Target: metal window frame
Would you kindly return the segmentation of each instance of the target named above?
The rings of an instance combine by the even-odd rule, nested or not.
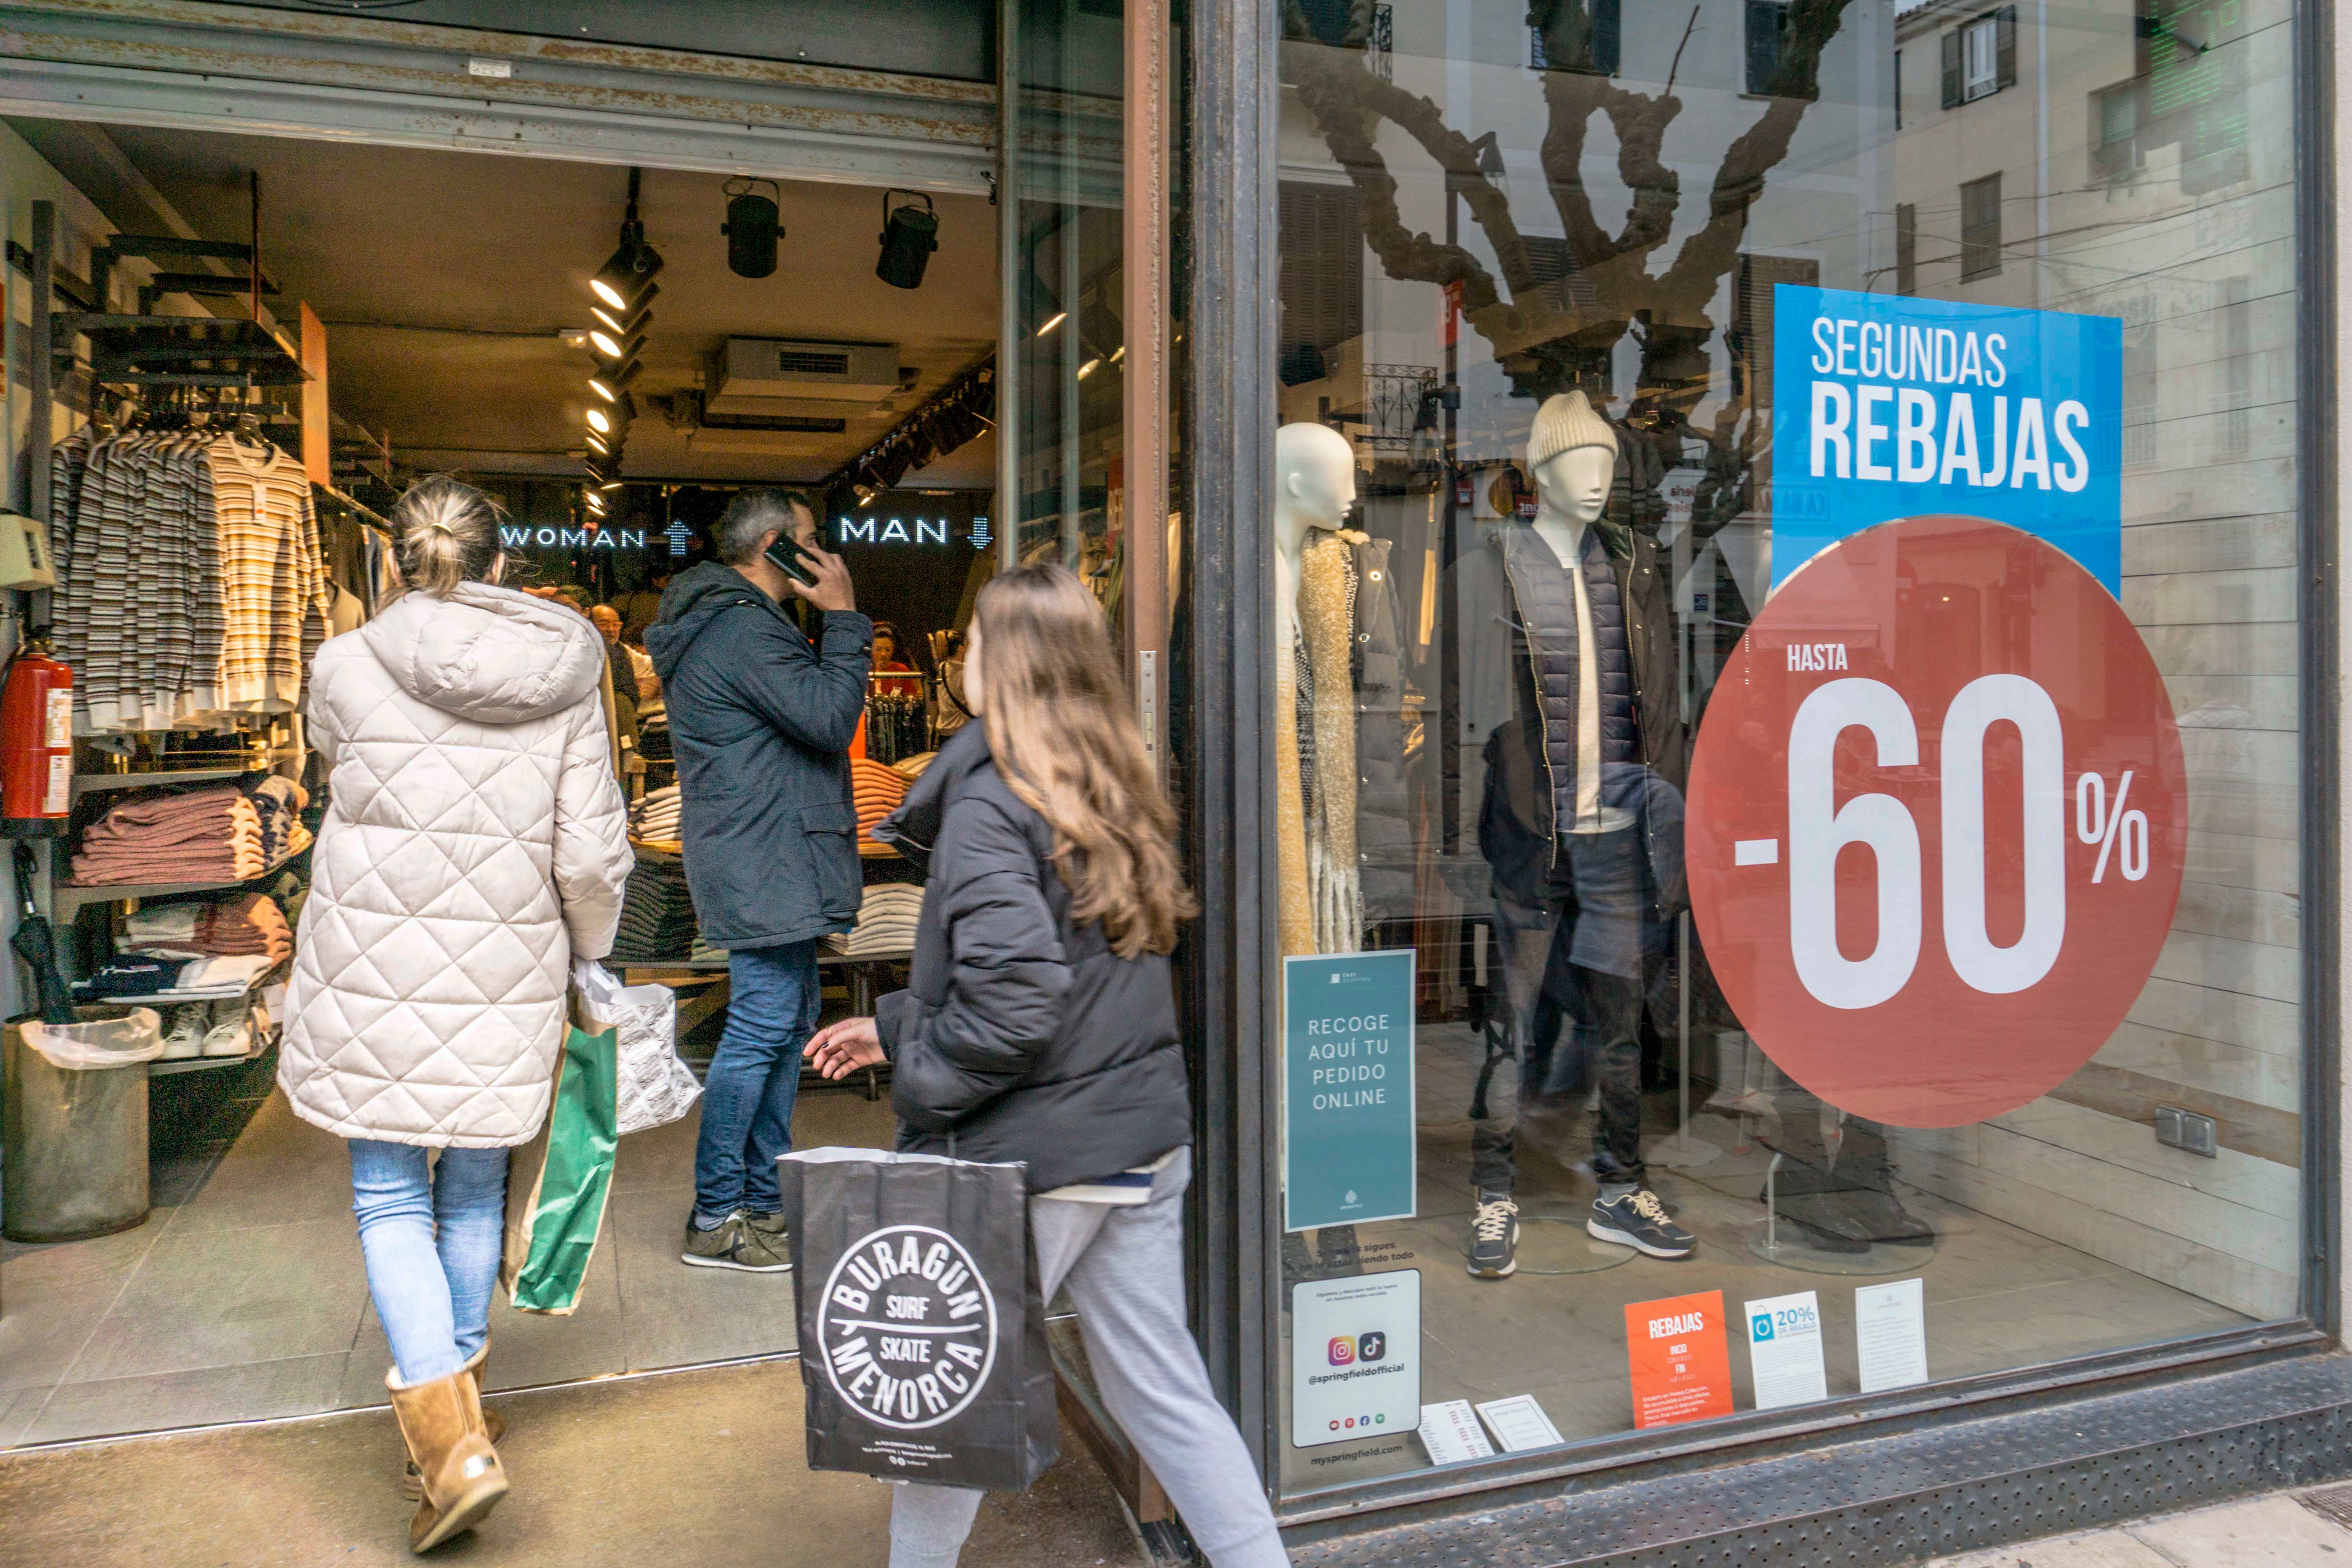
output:
[[[1184,286],[1193,338],[1186,388],[1195,437],[1186,475],[1199,539],[1189,562],[1192,616],[1187,726],[1198,738],[1190,845],[1206,913],[1188,992],[1203,1053],[1199,1314],[1213,1379],[1235,1413],[1283,1523],[1318,1536],[1341,1520],[1410,1521],[1478,1494],[1543,1494],[1898,1430],[1908,1421],[1979,1420],[2132,1386],[2196,1379],[2335,1350],[2345,1329],[2336,1244],[2341,1189],[2341,760],[2337,554],[2333,17],[2326,6],[2297,6],[2293,68],[2297,145],[2299,698],[2305,786],[2302,792],[2303,1037],[2302,1292],[2294,1319],[1787,1412],[1753,1412],[1701,1426],[1607,1437],[1460,1470],[1429,1470],[1283,1498],[1279,1471],[1276,1182],[1264,1135],[1276,1116],[1276,967],[1271,959],[1276,875],[1264,824],[1274,744],[1263,650],[1273,625],[1272,584],[1253,529],[1272,476],[1276,148],[1279,34],[1276,10],[1246,0],[1202,0],[1188,19],[1191,144],[1199,151],[1188,210],[1194,242]]]

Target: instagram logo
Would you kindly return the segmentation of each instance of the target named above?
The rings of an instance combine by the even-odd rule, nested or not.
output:
[[[1342,1335],[1334,1337],[1328,1343],[1328,1356],[1329,1364],[1335,1366],[1344,1366],[1351,1363],[1356,1358],[1356,1345],[1352,1336]]]

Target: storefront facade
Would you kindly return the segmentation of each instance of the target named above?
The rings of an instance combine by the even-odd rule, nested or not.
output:
[[[747,3],[679,34],[656,6],[620,27],[445,5],[353,16],[330,5],[5,5],[7,113],[898,186],[999,203],[995,534],[958,513],[971,545],[1080,569],[1118,615],[1140,712],[1182,813],[1202,915],[1181,958],[1196,1058],[1195,1331],[1306,1562],[1902,1562],[2344,1471],[2352,1383],[2340,1357],[2335,57],[2326,13],[2137,1],[2070,13],[1895,0],[1742,0],[1654,14],[1604,0],[910,7],[887,35],[831,6],[780,26]],[[908,461],[879,442],[840,478],[887,492]]]
[[[1228,1140],[1233,1247],[1204,1246],[1203,1302],[1235,1309],[1220,1352],[1283,1508],[1318,1562],[1429,1561],[1906,1561],[2333,1470],[2343,1391],[2337,1340],[2334,395],[2327,17],[2144,5],[2061,17],[2025,7],[1289,5],[1192,17],[1191,513],[1231,527],[1188,580],[1200,860],[1213,910],[1201,974],[1210,1141]],[[2099,860],[2140,807],[2178,859]],[[2019,431],[2060,409],[2100,434],[2074,458]],[[2281,268],[2271,336],[2259,321],[2263,255]]]

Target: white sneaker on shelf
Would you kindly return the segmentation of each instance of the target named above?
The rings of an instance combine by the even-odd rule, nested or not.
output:
[[[203,1047],[209,1024],[208,1009],[204,1003],[176,1005],[169,1009],[166,1036],[160,1059],[170,1060],[194,1058],[204,1054]]]
[[[246,1000],[241,997],[210,1004],[211,1025],[203,1037],[202,1054],[205,1057],[245,1057],[252,1052],[252,1029],[250,1009]]]

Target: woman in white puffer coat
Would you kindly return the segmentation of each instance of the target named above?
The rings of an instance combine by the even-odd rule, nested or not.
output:
[[[478,1521],[508,1489],[478,1401],[490,1298],[499,1265],[509,1149],[532,1139],[545,1118],[564,1029],[570,960],[608,953],[632,858],[599,692],[606,649],[593,625],[568,606],[500,586],[499,510],[485,494],[438,476],[412,488],[396,511],[397,556],[406,590],[362,629],[328,640],[316,657],[307,714],[330,794],[297,938],[278,1079],[298,1115],[350,1140],[356,1215],[372,1297],[395,1363],[386,1384],[423,1490],[410,1544],[420,1552]]]

